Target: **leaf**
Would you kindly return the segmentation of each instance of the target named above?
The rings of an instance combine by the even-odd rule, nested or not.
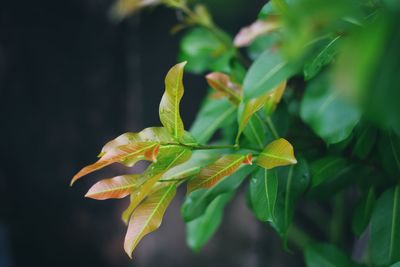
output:
[[[254,114],[266,105],[273,106],[271,109],[275,109],[276,106],[279,102],[282,96],[284,90],[286,86],[286,81],[284,81],[271,91],[259,97],[251,99],[247,102],[243,103],[243,102],[239,105],[238,119],[239,128],[236,140],[238,142],[240,136],[243,131],[250,120]]]
[[[243,47],[247,46],[253,42],[258,36],[266,34],[276,30],[280,28],[280,22],[278,17],[276,16],[269,16],[268,19],[264,20],[257,20],[250,25],[242,28],[239,33],[235,36],[234,41],[234,45],[237,47]]]
[[[250,181],[249,192],[249,196],[252,209],[257,219],[264,222],[269,221],[273,222],[278,191],[278,179],[274,170],[270,170],[264,169],[259,168],[257,172],[253,175]]]
[[[191,249],[195,251],[199,251],[209,240],[214,234],[220,225],[222,220],[223,213],[225,205],[231,200],[234,195],[233,192],[222,194],[214,199],[208,206],[204,214],[196,219],[191,221],[186,224],[186,237],[187,243]]]
[[[179,106],[181,100],[184,92],[183,81],[182,82],[183,75],[183,71],[186,61],[181,63],[177,64],[170,69],[165,79],[165,92],[161,100],[159,109],[159,113],[160,119],[165,128],[169,131],[172,136],[177,140],[183,135],[184,131],[184,127],[183,122],[180,115]]]
[[[122,220],[127,224],[128,219],[134,210],[139,204],[153,189],[156,184],[166,172],[176,166],[178,166],[183,163],[190,159],[191,155],[191,150],[181,146],[170,145],[161,147],[159,152],[158,161],[150,164],[142,176],[138,187],[131,195],[131,200],[130,204],[127,208],[122,215]]]
[[[280,54],[276,51],[271,48],[260,55],[257,59],[251,66],[249,70],[246,75],[243,85],[244,101],[246,102],[253,98],[260,96],[269,92],[296,73],[296,67],[284,60]]]
[[[254,147],[257,149],[262,149],[267,141],[267,137],[265,126],[263,122],[260,117],[261,116],[256,115],[251,117],[249,121],[243,131],[244,135],[246,138],[250,143],[249,147]]]
[[[224,177],[230,175],[236,171],[243,163],[247,164],[251,164],[251,154],[246,156],[237,154],[233,154],[229,155],[225,155],[221,157],[213,163],[208,165],[202,169],[198,175],[188,182],[187,187],[188,193],[201,188],[211,188],[217,183]]]
[[[201,27],[197,27],[192,30],[188,31],[182,39],[180,45],[179,59],[182,60],[189,61],[186,67],[187,71],[200,74],[206,71],[216,71],[229,72],[229,62],[235,56],[235,51],[232,47],[227,45],[232,42],[230,37],[223,33],[216,35],[207,29]]]
[[[103,156],[96,162],[83,168],[73,177],[71,181],[71,185],[77,180],[86,175],[92,172],[100,169],[113,163],[128,160],[131,162],[145,159],[155,161],[159,151],[159,144],[155,142],[137,142],[139,143],[130,144],[117,147],[118,148],[107,153]]]
[[[323,43],[318,51],[318,53],[307,59],[303,69],[305,80],[309,80],[315,76],[319,73],[322,67],[330,63],[333,59],[336,54],[337,50],[336,49],[339,42],[342,36],[340,34],[338,37],[332,38],[327,41],[323,40]]]
[[[400,267],[400,262],[398,262],[394,264],[389,267]]]
[[[384,170],[388,173],[393,177],[400,177],[400,138],[392,132],[385,132],[380,136],[378,144],[379,157]]]
[[[310,175],[307,162],[304,158],[299,158],[298,164],[294,165],[277,168],[276,171],[278,179],[278,194],[274,216],[274,221],[271,222],[272,226],[276,229],[279,234],[284,237],[286,244],[287,232],[292,222],[296,203],[300,197],[305,192],[309,185],[310,181]]]
[[[112,7],[110,13],[112,18],[116,20],[120,20],[136,12],[145,7],[159,4],[162,1],[158,0],[117,0]]]
[[[224,178],[211,189],[201,189],[194,191],[188,195],[187,195],[184,203],[182,206],[181,212],[185,222],[191,221],[203,215],[205,211],[212,201],[217,197],[222,194],[232,192],[236,190],[247,176],[254,170],[254,166],[250,165],[244,165],[231,175]]]
[[[312,187],[316,187],[323,183],[325,181],[331,179],[332,176],[336,176],[340,173],[338,171],[345,169],[349,164],[349,162],[345,159],[341,157],[340,157],[326,156],[328,157],[321,158],[313,162],[311,166],[311,174],[312,180],[311,185]]]
[[[231,81],[231,80],[228,75],[218,72],[213,72],[206,75],[206,77],[207,81],[211,88],[215,89],[222,97],[226,96],[233,104],[237,105],[240,103],[242,90],[241,86]]]
[[[304,251],[305,262],[307,267],[355,267],[359,266],[356,263],[352,262],[350,258],[342,251],[337,248],[331,244],[315,243],[307,246]]]
[[[281,138],[269,143],[260,154],[256,160],[256,164],[264,168],[269,169],[279,166],[283,166],[287,165],[296,164],[297,162],[296,158],[295,158],[292,145],[286,140]]]
[[[199,112],[198,113],[196,118],[191,127],[190,132],[196,139],[200,143],[207,143],[216,131],[220,128],[233,122],[235,118],[234,115],[237,108],[233,105],[226,99],[215,100],[211,99],[206,99]]]
[[[372,215],[371,221],[370,240],[370,246],[373,263],[378,266],[389,265],[394,263],[400,260],[400,186],[396,186],[385,191],[376,202]]]
[[[133,213],[130,219],[125,239],[124,246],[125,252],[131,257],[132,253],[134,249],[142,238],[149,233],[154,231],[159,228],[162,221],[162,218],[168,206],[172,200],[175,195],[176,191],[176,185],[171,185],[171,186],[163,188],[153,194],[144,201]]]
[[[110,141],[104,145],[101,152],[99,156],[100,157],[111,151],[116,150],[120,146],[131,144],[134,144],[138,142],[146,142],[151,141],[158,142],[162,144],[170,143],[175,142],[174,138],[170,135],[167,129],[163,127],[150,127],[145,129],[138,133],[129,132],[125,133]],[[188,145],[192,144],[196,144],[196,141],[189,133],[185,131],[183,136],[180,138],[179,142]]]
[[[271,116],[276,109],[281,100],[286,88],[286,81],[285,81],[281,83],[269,94],[269,97],[264,105],[264,111],[266,116]]]
[[[362,198],[356,208],[353,215],[352,226],[353,232],[358,236],[359,236],[363,233],[370,221],[372,210],[375,203],[375,199],[376,199],[374,187],[370,187],[368,191],[365,192]]]
[[[117,176],[109,179],[105,179],[98,182],[90,188],[85,197],[91,198],[99,200],[103,200],[112,198],[116,198],[118,199],[123,198],[129,195],[137,186],[138,178],[142,175],[136,174],[131,175],[127,175]]]
[[[375,145],[378,133],[377,129],[371,125],[366,123],[360,123],[355,129],[355,138],[356,140],[352,153],[361,159],[365,159],[369,154],[374,146]]]
[[[360,111],[345,98],[341,89],[337,88],[333,89],[331,84],[327,75],[321,75],[311,81],[310,80],[301,103],[301,110],[300,114],[302,119],[313,129],[315,133],[319,136],[328,144],[333,144],[345,140],[350,135],[360,118]]]

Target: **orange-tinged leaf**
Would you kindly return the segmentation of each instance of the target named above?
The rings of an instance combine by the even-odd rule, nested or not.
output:
[[[256,98],[251,99],[246,103],[241,103],[238,114],[238,125],[239,123],[238,133],[236,139],[236,143],[238,142],[241,134],[247,125],[250,119],[253,115],[267,104],[275,108],[279,102],[281,98],[286,87],[286,81],[284,81],[271,91],[267,93]]]
[[[188,193],[201,188],[211,188],[223,178],[233,173],[243,164],[249,164],[251,156],[247,155],[232,154],[230,155],[225,155],[221,157],[213,163],[208,165],[201,170],[193,179],[188,182],[187,187]]]
[[[176,185],[172,185],[167,187],[162,188],[147,198],[133,213],[130,219],[126,235],[124,244],[124,248],[129,257],[132,257],[132,253],[135,248],[139,242],[145,235],[158,229],[161,224],[163,216],[168,206],[172,200],[175,195],[176,191]]]
[[[224,97],[228,97],[229,100],[236,105],[240,104],[242,90],[241,86],[231,81],[231,80],[228,75],[218,72],[213,72],[206,75],[206,79],[208,83],[212,88],[216,90],[216,94],[211,95],[215,98]]]
[[[286,88],[286,81],[281,82],[275,89],[274,88],[270,94],[270,96],[266,102],[264,106],[264,109],[266,116],[271,116],[274,111],[281,100]]]
[[[113,199],[111,198],[118,199],[123,198],[129,195],[138,185],[138,181],[141,174],[134,174],[132,175],[127,175],[117,176],[109,179],[105,179],[98,182],[91,187],[85,196],[85,197],[92,198],[98,200]]]
[[[248,45],[252,43],[258,36],[263,35],[276,30],[280,27],[280,23],[277,16],[271,16],[266,20],[257,20],[250,25],[241,29],[239,33],[235,36],[234,41],[234,45],[237,47],[243,47]]]
[[[83,176],[100,169],[113,163],[128,160],[131,162],[139,160],[153,160],[156,154],[159,150],[159,143],[153,142],[139,142],[118,147],[110,152],[107,153],[103,156],[96,162],[81,169],[73,178],[71,182],[71,185],[77,180]]]
[[[183,80],[183,72],[186,61],[181,63],[177,64],[170,69],[165,79],[165,91],[160,103],[159,112],[160,119],[163,125],[176,140],[182,136],[184,132],[184,126],[180,114],[179,104],[184,93]]]
[[[117,0],[113,6],[112,7],[111,12],[111,16],[115,19],[119,20],[124,18],[134,13],[147,6],[155,5],[161,2],[160,0]]]
[[[256,160],[256,164],[266,169],[270,169],[275,167],[296,164],[297,162],[296,158],[295,158],[292,145],[286,140],[281,138],[269,143],[260,154]]]

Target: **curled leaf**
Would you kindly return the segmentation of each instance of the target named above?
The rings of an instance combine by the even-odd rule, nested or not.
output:
[[[213,96],[216,97],[214,96],[228,97],[228,98],[233,104],[237,105],[240,103],[241,99],[241,94],[242,90],[241,86],[231,81],[231,80],[228,75],[218,72],[213,72],[206,75],[206,79],[208,83],[211,87],[217,91]]]
[[[127,175],[119,176],[108,179],[101,180],[91,187],[85,196],[86,197],[98,200],[102,200],[114,198],[117,199],[123,198],[129,195],[137,186],[138,178],[141,176],[138,174],[131,175]]]
[[[269,169],[280,166],[295,164],[298,163],[294,155],[293,148],[291,144],[286,140],[281,138],[272,142],[266,146],[257,159],[256,164],[264,168]]]
[[[257,20],[250,25],[241,29],[239,33],[235,36],[234,41],[234,45],[237,47],[242,47],[247,46],[253,42],[258,36],[263,35],[276,30],[280,28],[280,22],[277,16],[271,16],[266,20]]]
[[[184,92],[183,81],[182,82],[183,75],[183,71],[186,61],[181,63],[177,64],[170,69],[165,79],[165,92],[160,103],[159,112],[160,119],[163,125],[176,140],[182,136],[184,132],[184,127],[183,122],[180,115],[179,104]]]
[[[176,185],[171,185],[171,186],[163,188],[159,190],[147,198],[133,213],[130,219],[124,243],[124,248],[126,253],[131,257],[132,253],[134,249],[142,238],[149,233],[154,231],[159,228],[161,224],[163,216],[168,206],[172,200],[175,195],[176,191]]]
[[[199,174],[194,177],[188,184],[188,191],[189,193],[197,189],[204,188],[211,188],[217,183],[224,177],[232,174],[243,164],[249,164],[251,161],[251,155],[246,155],[233,154],[227,155],[221,157],[213,163],[207,166],[201,170]]]
[[[145,7],[155,5],[160,3],[162,1],[158,0],[117,0],[113,6],[112,7],[110,13],[112,18],[118,20],[120,20],[136,12]]]
[[[115,162],[128,161],[132,163],[141,160],[155,160],[159,150],[159,143],[153,142],[137,142],[139,143],[130,144],[123,146],[118,147],[103,156],[96,162],[83,168],[72,178],[71,185],[77,180],[86,175],[94,171],[98,170]]]

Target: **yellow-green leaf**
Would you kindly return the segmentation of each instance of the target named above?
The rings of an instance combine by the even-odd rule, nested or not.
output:
[[[167,187],[162,188],[147,198],[133,213],[130,219],[126,235],[124,244],[124,248],[127,254],[131,257],[133,251],[139,242],[145,235],[158,229],[161,224],[163,216],[168,206],[172,200],[175,195],[176,191],[176,185],[172,185]]]
[[[239,107],[238,118],[239,127],[238,132],[236,139],[236,143],[237,143],[241,134],[245,128],[248,123],[250,119],[255,113],[266,105],[270,106],[274,109],[279,102],[283,94],[284,90],[286,86],[286,81],[282,81],[277,87],[265,94],[260,96],[261,97],[254,98],[245,103],[241,103]]]
[[[72,178],[71,185],[77,180],[86,175],[92,172],[100,169],[113,163],[118,162],[124,161],[135,162],[139,160],[150,160],[154,161],[158,153],[160,145],[156,142],[139,142],[136,143],[120,146],[105,154],[96,162],[83,168]]]
[[[264,168],[269,169],[280,166],[295,164],[298,163],[294,155],[293,148],[291,144],[287,140],[280,138],[268,144],[260,154],[256,161],[256,164]]]
[[[179,139],[183,135],[184,131],[184,127],[183,122],[180,115],[179,107],[180,101],[182,97],[184,92],[183,81],[182,82],[184,66],[186,65],[186,61],[181,63],[177,64],[170,69],[165,79],[165,92],[162,98],[159,109],[159,113],[160,119],[163,125],[175,139]]]
[[[98,182],[91,187],[85,196],[85,197],[92,198],[98,200],[102,200],[114,198],[117,199],[123,198],[130,194],[138,185],[138,180],[141,175],[139,174],[134,174],[128,175],[117,176],[109,179],[105,179]]]
[[[252,164],[251,158],[251,154],[247,155],[232,154],[230,155],[225,155],[221,157],[213,163],[208,165],[201,170],[192,180],[190,180],[187,186],[188,193],[201,188],[211,188],[217,183],[224,177],[230,175],[236,171],[242,164]]]
[[[213,94],[212,97],[216,98],[223,97],[227,97],[233,104],[238,105],[240,104],[241,98],[242,89],[241,86],[231,81],[230,77],[227,75],[223,73],[219,72],[213,72],[206,75],[206,79],[208,83],[212,88],[216,90],[216,94]]]

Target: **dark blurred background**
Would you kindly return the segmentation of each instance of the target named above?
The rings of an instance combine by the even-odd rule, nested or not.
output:
[[[257,222],[246,207],[243,188],[227,209],[223,223],[217,234],[201,252],[196,254],[190,251],[185,244],[185,229],[179,211],[184,196],[182,191],[168,210],[160,229],[145,238],[136,250],[136,257],[132,262],[123,252],[124,227],[119,214],[128,205],[126,201],[94,201],[83,197],[89,186],[101,177],[105,178],[122,172],[121,167],[114,166],[90,176],[70,188],[69,181],[73,174],[86,164],[92,162],[104,143],[127,131],[138,131],[145,127],[160,125],[158,117],[158,104],[164,89],[163,80],[168,69],[176,63],[180,34],[170,35],[170,29],[177,21],[175,11],[160,7],[144,11],[119,23],[112,22],[107,15],[113,0],[75,0],[62,1],[40,0],[36,1],[1,1],[0,8],[0,211],[0,267],[51,266],[97,266],[234,266],[303,266],[297,254],[283,252],[281,241],[270,228]],[[233,35],[243,26],[253,21],[264,1],[233,0],[229,1],[205,1],[219,25]],[[203,77],[185,74],[185,95],[182,105],[182,114],[187,127],[192,122],[207,88]],[[143,166],[138,165],[131,172],[140,171]]]

